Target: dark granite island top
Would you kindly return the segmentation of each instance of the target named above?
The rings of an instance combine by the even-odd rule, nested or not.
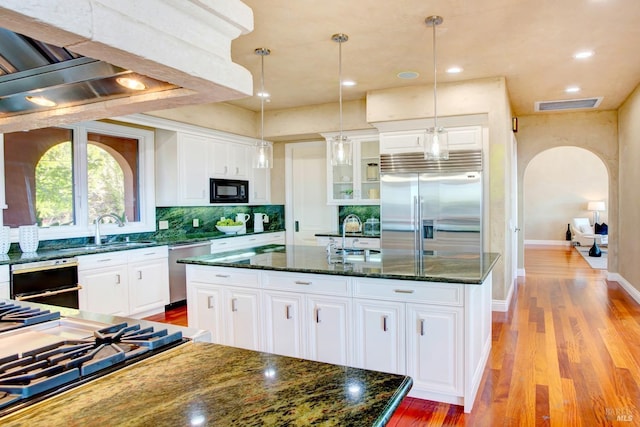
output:
[[[423,281],[469,284],[483,284],[500,256],[495,253],[443,253],[418,255],[415,251],[391,249],[372,250],[368,261],[348,259],[346,263],[329,262],[325,248],[320,246],[276,245],[268,245],[254,248],[200,256],[183,259],[177,262],[188,264],[297,272],[320,274],[328,274],[402,280]],[[333,256],[334,261],[340,258]]]
[[[385,424],[411,387],[412,381],[410,377],[365,370],[286,357],[213,344],[195,343],[180,346],[49,399],[0,420],[2,426],[121,426],[235,426],[264,425],[269,426],[318,424],[328,426],[376,426]]]

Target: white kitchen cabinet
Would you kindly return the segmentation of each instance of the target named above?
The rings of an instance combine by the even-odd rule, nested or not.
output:
[[[265,318],[265,349],[267,352],[298,358],[304,357],[305,353],[304,346],[304,321],[303,317],[304,309],[304,297],[300,294],[286,293],[274,291],[264,291]]]
[[[420,152],[424,150],[425,138],[425,129],[419,129],[417,130],[409,130],[385,132],[380,132],[380,154],[390,154]],[[445,129],[448,131],[448,143],[450,151],[465,150],[482,150],[482,126],[464,126],[462,127],[450,127]]]
[[[405,357],[405,304],[400,302],[393,302],[357,299],[354,303],[355,311],[355,329],[354,333],[355,349],[355,365],[360,368],[393,373],[404,374],[406,370]]]
[[[376,249],[380,248],[380,238],[352,237],[346,237],[345,240],[345,246],[348,248],[367,248]],[[326,246],[330,243],[334,243],[338,248],[342,248],[342,237],[324,236],[319,236],[315,239],[318,246]]]
[[[249,193],[250,191],[250,204],[271,204],[271,185],[270,187],[271,172],[271,168],[251,168],[251,175]]]
[[[209,157],[209,174],[215,178],[220,178],[246,180],[249,178],[249,168],[251,167],[250,146],[245,144],[237,143],[225,140],[221,140],[211,139],[208,148],[208,152],[203,153]]]
[[[208,139],[202,136],[183,132],[177,132],[161,130],[156,130],[156,202],[157,206],[193,206],[209,204],[209,184],[208,159],[207,155],[209,143]]]
[[[222,288],[208,284],[202,284],[195,282],[191,284],[188,315],[188,325],[197,325],[197,328],[211,331],[212,343],[221,344],[224,342],[224,336],[222,306]]]
[[[413,304],[407,304],[407,374],[413,378],[415,387],[432,392],[456,396],[463,396],[463,373],[464,347],[462,325],[463,309]]]
[[[10,276],[9,265],[0,265],[0,299],[4,298],[5,299],[10,299]]]
[[[306,298],[307,302],[308,340],[308,357],[313,360],[341,365],[347,365],[351,363],[352,320],[351,303],[349,298],[308,295]]]
[[[260,291],[243,288],[224,288],[223,316],[225,317],[225,344],[228,345],[257,351],[262,350],[261,315],[262,309],[260,301]]]
[[[162,312],[169,301],[168,266],[168,250],[166,245],[148,248],[78,256],[78,281],[82,288],[79,292],[79,309],[113,315],[119,315],[139,318]]]
[[[331,165],[331,140],[336,134],[323,134],[327,140],[327,203],[331,205],[374,205],[380,202],[379,154],[380,154],[378,133],[373,131],[354,133],[346,133],[353,145],[352,156],[353,156],[352,165]]]

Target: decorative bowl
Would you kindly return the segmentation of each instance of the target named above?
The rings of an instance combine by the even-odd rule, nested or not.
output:
[[[220,231],[226,234],[235,234],[241,230],[244,226],[245,225],[229,226],[220,226],[216,225],[216,228]]]

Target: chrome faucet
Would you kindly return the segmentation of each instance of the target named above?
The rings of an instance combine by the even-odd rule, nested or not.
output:
[[[94,236],[95,241],[95,245],[102,245],[102,239],[100,231],[100,223],[104,218],[109,217],[115,220],[119,227],[124,227],[124,224],[116,214],[112,213],[108,213],[99,216],[95,221],[95,238]]]

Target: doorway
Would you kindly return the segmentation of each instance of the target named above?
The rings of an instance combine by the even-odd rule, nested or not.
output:
[[[316,245],[316,233],[327,232],[335,229],[338,221],[337,207],[327,205],[327,175],[326,142],[322,141],[289,143],[285,147],[285,198],[286,240],[287,244],[304,245]]]

